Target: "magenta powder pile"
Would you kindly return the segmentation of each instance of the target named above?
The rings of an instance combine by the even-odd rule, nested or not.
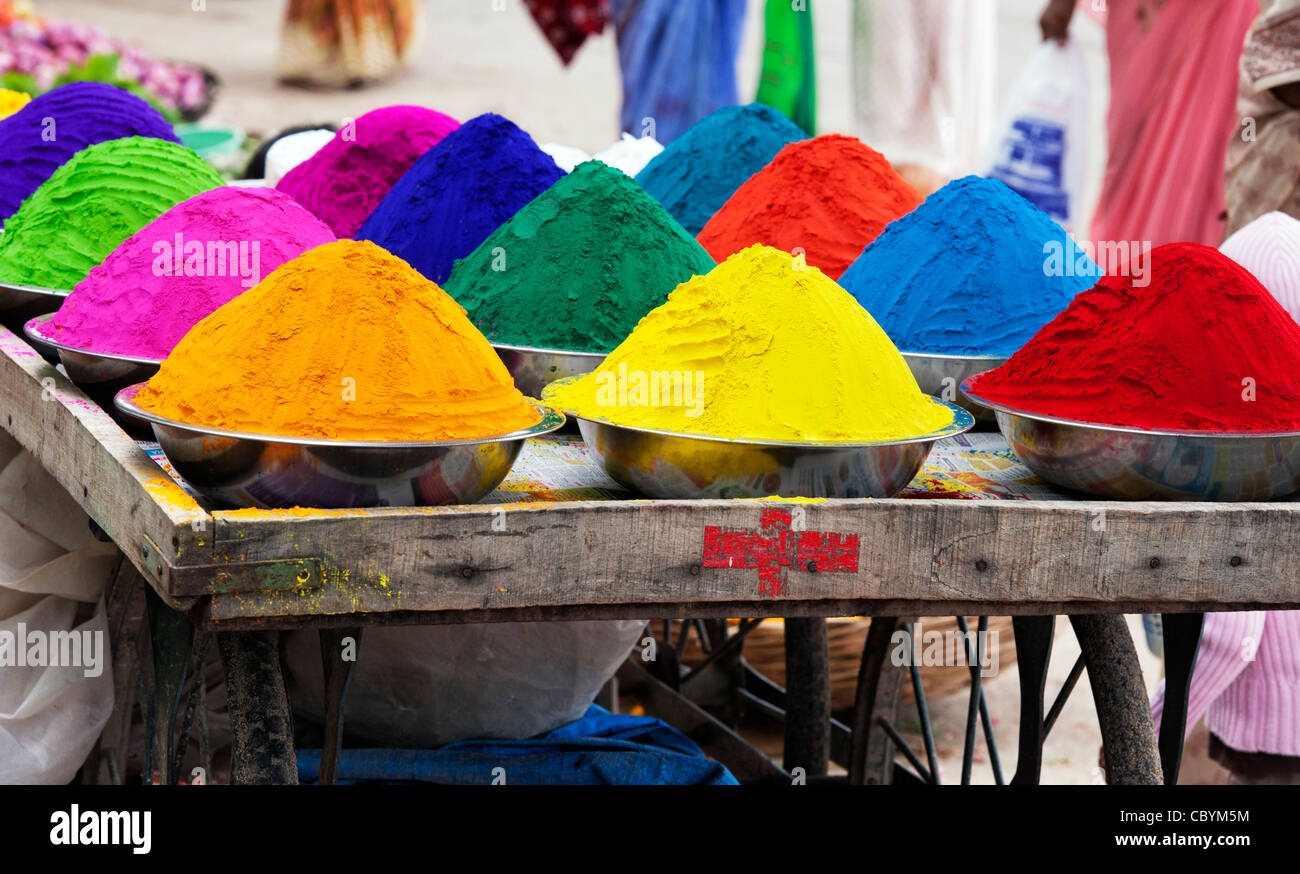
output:
[[[341,238],[352,239],[392,186],[421,156],[459,126],[457,121],[441,113],[418,106],[396,105],[373,110],[342,126],[332,139],[311,158],[289,171],[275,187],[291,196],[325,222]]]
[[[314,247],[336,239],[328,227],[289,196],[270,188],[220,187],[197,195],[171,208],[121,244],[76,286],[43,331],[51,340],[96,352],[161,361],[193,325],[262,279],[285,262]]]

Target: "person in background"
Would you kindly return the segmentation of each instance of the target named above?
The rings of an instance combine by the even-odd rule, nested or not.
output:
[[[852,72],[859,137],[887,157],[899,172],[923,197],[955,178],[976,171],[996,115],[996,7],[990,0],[854,0]]]
[[[611,13],[617,36],[619,60],[623,83],[623,103],[620,118],[621,129],[636,136],[653,136],[665,146],[697,121],[721,107],[738,102],[736,67],[746,6],[745,0],[612,0]]]
[[[1226,178],[1227,234],[1231,234],[1267,212],[1280,211],[1300,219],[1300,0],[1264,0],[1264,11],[1249,32],[1241,56],[1236,109],[1241,121],[1229,141]]]
[[[814,37],[811,6],[782,0],[766,0],[764,8],[764,42],[756,102],[777,109],[798,126],[810,137],[816,136],[816,70]]]
[[[1191,682],[1187,722],[1188,735],[1208,709],[1209,755],[1229,770],[1230,784],[1300,785],[1300,611],[1207,612]],[[1165,683],[1163,679],[1152,701],[1152,714],[1158,730],[1164,703]]]
[[[1216,246],[1224,237],[1224,144],[1238,123],[1235,111],[1236,70],[1247,29],[1259,11],[1258,0],[1106,0],[1105,4],[1079,0],[1105,23],[1109,62],[1110,106],[1107,122],[1108,159],[1090,236],[1095,241],[1140,240],[1156,245],[1174,241],[1193,241]],[[1077,0],[1050,0],[1039,21],[1043,38],[1065,42]]]
[[[354,87],[389,76],[404,66],[419,40],[424,5],[416,0],[288,0],[281,34],[278,67],[279,78],[288,83],[330,87]]]

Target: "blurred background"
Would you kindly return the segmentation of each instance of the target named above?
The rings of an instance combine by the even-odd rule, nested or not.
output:
[[[188,86],[184,99],[204,110],[203,123],[235,127],[248,135],[247,147],[289,125],[351,118],[377,106],[407,102],[427,106],[463,119],[491,110],[515,121],[540,143],[562,143],[594,154],[618,139],[623,86],[613,22],[583,41],[566,66],[523,0],[412,0],[416,20],[400,64],[352,88],[281,83],[289,37],[284,30],[288,0],[21,0],[12,6],[29,9],[44,18],[91,26],[113,41],[99,47],[116,48],[117,41],[137,50],[143,61],[170,60],[211,72],[220,83],[209,105],[196,87],[167,81],[158,89],[175,93]],[[855,0],[812,0],[811,7],[815,64],[815,133],[843,133],[858,136],[880,149],[861,122],[854,91]],[[994,27],[971,28],[970,38],[984,47],[969,74],[993,87],[986,104],[996,113],[1041,39],[1038,21],[1046,0],[986,0]],[[1089,139],[1077,218],[1069,225],[1086,229],[1098,193],[1105,156],[1106,61],[1104,29],[1087,15],[1077,15],[1070,36],[1085,60],[1088,75]],[[757,95],[764,47],[764,0],[735,0],[741,35],[734,69],[740,103]],[[335,75],[346,84],[351,74],[342,64],[320,64],[318,81]],[[298,3],[307,29],[324,27],[309,3]],[[303,68],[312,65],[310,44],[296,56]],[[78,32],[66,40],[79,46],[96,43]],[[924,85],[925,70],[917,70],[917,86]]]

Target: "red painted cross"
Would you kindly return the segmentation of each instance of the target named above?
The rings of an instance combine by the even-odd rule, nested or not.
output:
[[[776,597],[785,594],[788,567],[792,565],[799,570],[836,573],[854,573],[858,572],[859,552],[858,536],[814,531],[790,531],[791,515],[783,509],[765,509],[762,515],[759,531],[725,530],[718,526],[705,526],[702,566],[716,568],[751,568],[759,570],[759,594]]]

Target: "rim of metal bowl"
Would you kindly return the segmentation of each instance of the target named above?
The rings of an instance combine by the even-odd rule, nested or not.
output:
[[[40,331],[41,327],[49,323],[56,313],[52,313],[34,317],[24,324],[23,329],[25,334],[32,339],[61,351],[109,360],[122,361],[135,364],[159,366],[163,359],[151,359],[115,353],[110,353],[73,346],[47,337]]]
[[[967,384],[976,377],[970,377],[961,384],[961,391],[974,401],[997,411],[1044,422],[1126,434],[1153,436],[1189,437],[1216,439],[1225,438],[1259,438],[1300,437],[1300,431],[1222,431],[1159,429],[1147,429],[1130,426],[1120,426],[1059,417],[1025,410],[989,400],[970,390]]]
[[[948,360],[971,361],[1007,361],[1011,355],[985,354],[950,354],[900,350],[900,354],[907,358],[930,358]]]
[[[584,351],[543,348],[491,342],[493,348],[506,350],[515,352],[597,358],[602,360],[607,357],[609,353],[589,352]]]
[[[448,441],[360,441],[264,434],[220,429],[182,422],[158,415],[137,405],[133,399],[145,383],[137,383],[121,390],[114,397],[114,404],[125,413],[146,421],[200,434],[264,442],[335,448],[432,448],[475,445],[525,439],[544,435],[560,428],[565,422],[565,416],[558,409],[531,398],[525,398],[543,417],[535,426],[504,434],[472,439]]]
[[[566,416],[616,428],[661,436],[692,439],[725,444],[792,448],[835,449],[863,448],[902,445],[925,442],[956,436],[973,428],[975,423],[972,414],[958,405],[927,395],[931,402],[948,410],[953,416],[952,422],[943,428],[926,434],[900,439],[869,441],[834,441],[800,442],[751,439],[737,439],[637,427],[579,414],[568,410],[562,410]],[[567,377],[548,384],[543,391],[544,398],[557,386],[567,384],[582,377]]]
[[[71,290],[59,289],[55,289],[44,287],[22,285],[2,280],[0,280],[0,290],[28,293],[51,297],[66,298],[71,292]]]

